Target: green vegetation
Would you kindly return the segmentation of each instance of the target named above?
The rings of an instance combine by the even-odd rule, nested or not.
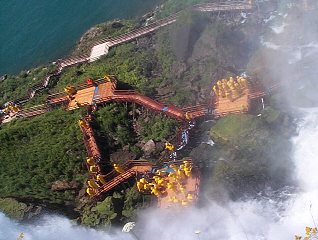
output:
[[[267,121],[267,117],[262,118],[249,115],[229,115],[221,119],[211,128],[210,133],[212,139],[216,142],[216,146],[212,147],[213,154],[209,160],[211,162],[216,161],[213,165],[213,176],[212,180],[213,184],[220,184],[226,187],[230,192],[234,196],[238,197],[246,192],[260,191],[264,183],[271,183],[272,188],[282,186],[288,182],[292,168],[289,157],[289,153],[291,149],[290,136],[285,136],[281,134],[284,128],[293,126],[290,120],[286,120],[284,124],[275,125],[269,125]],[[277,115],[273,113],[276,110],[272,110],[272,116]],[[288,115],[284,118],[288,119]],[[271,116],[270,120],[274,119]]]
[[[177,123],[175,120],[159,115],[154,115],[156,116],[149,117],[145,116],[138,119],[138,124],[140,127],[140,131],[139,131],[141,138],[145,140],[146,141],[151,139],[155,141],[161,141],[168,138],[169,136],[173,136],[176,132],[176,129]]]
[[[170,15],[173,13],[175,13],[187,8],[188,7],[196,4],[208,2],[211,2],[211,0],[181,0],[183,1],[175,0],[167,0],[165,3],[163,8],[160,13],[160,16],[165,16],[165,17]]]
[[[22,203],[20,203],[14,199],[7,198],[5,199],[0,199],[0,207],[1,211],[8,215],[10,217],[15,219],[22,220],[24,216],[27,206],[26,204]]]
[[[174,135],[176,131],[177,123],[175,120],[169,118],[164,115],[158,115],[157,113],[141,114],[139,117],[137,113],[135,113],[137,130],[133,129],[133,120],[131,115],[134,110],[130,104],[126,105],[119,103],[112,103],[98,110],[95,115],[94,127],[96,136],[97,136],[99,145],[104,155],[107,156],[110,152],[122,149],[126,146],[129,146],[129,151],[139,156],[143,155],[141,149],[135,145],[140,140],[147,141],[151,139],[155,141],[160,141],[167,140],[169,137]]]
[[[132,124],[131,120],[128,115],[128,109],[125,108],[123,104],[118,103],[114,103],[106,106],[98,110],[96,114],[96,126],[94,127],[97,135],[103,140],[104,140],[106,144],[101,143],[100,145],[104,146],[108,143],[109,147],[110,146],[115,144],[116,148],[121,148],[127,145],[132,145],[136,142],[135,137],[133,134]]]
[[[131,221],[136,219],[136,212],[137,210],[146,206],[143,202],[143,197],[134,187],[121,192],[114,192],[112,196],[108,196],[102,201],[92,205],[86,205],[79,220],[83,224],[94,227],[98,226],[101,227],[115,223]]]
[[[38,67],[34,69],[32,69],[28,71],[23,71],[18,75],[17,76],[9,75],[6,80],[0,82],[0,93],[2,93],[0,96],[0,105],[4,104],[5,102],[15,100],[22,97],[26,96],[26,95],[28,91],[32,86],[41,82],[47,73],[53,70],[55,66],[52,65],[45,67]]]
[[[76,55],[88,53],[89,55],[91,48],[98,40],[106,38],[115,37],[124,33],[126,33],[132,30],[136,27],[137,23],[138,22],[134,19],[130,19],[132,20],[115,20],[111,22],[102,23],[95,26],[89,30],[83,35],[79,44],[73,54]]]
[[[26,204],[22,203],[19,202],[14,199],[10,198],[6,198],[4,199],[0,198],[0,211],[4,212],[6,215],[14,219],[18,220],[22,220],[24,217],[27,211],[28,206]]]
[[[240,115],[229,115],[225,117],[220,119],[214,127],[210,131],[212,139],[217,140],[215,141],[234,144],[241,144],[243,137],[249,134],[253,134],[252,130],[253,131],[259,131],[263,128],[263,123],[253,116],[249,115]]]
[[[15,121],[0,127],[0,154],[1,158],[0,165],[1,170],[0,177],[0,197],[15,197],[23,199],[40,200],[51,203],[64,203],[67,201],[73,202],[75,194],[74,190],[69,190],[57,192],[51,190],[52,183],[57,180],[76,181],[81,185],[83,180],[83,172],[82,165],[85,154],[82,142],[82,136],[77,123],[79,115],[67,112],[61,109],[35,118]]]
[[[117,216],[117,212],[116,214],[113,202],[113,198],[112,196],[108,196],[101,202],[97,202],[96,206],[94,207],[88,207],[88,206],[84,209],[83,214],[80,220],[82,224],[84,224],[90,226],[101,226],[110,225],[112,220],[114,220]]]
[[[151,88],[150,78],[152,69],[156,62],[153,55],[150,50],[146,50],[140,49],[133,43],[128,43],[114,48],[110,51],[109,55],[102,58],[93,64],[84,64],[80,66],[76,66],[66,69],[59,81],[56,87],[53,91],[61,91],[66,85],[80,83],[84,82],[88,78],[100,78],[107,74],[115,75],[121,82],[129,85],[135,89],[138,89],[144,92]]]
[[[118,89],[133,89],[158,100],[183,106],[205,103],[209,96],[212,82],[229,74],[225,67],[234,65],[235,60],[241,62],[249,57],[241,54],[246,43],[243,29],[233,27],[229,22],[223,23],[207,14],[198,15],[188,10],[182,13],[175,24],[158,30],[155,34],[112,48],[108,55],[91,64],[82,64],[65,69],[56,83],[26,104],[26,106],[43,103],[48,94],[63,91],[64,86],[82,83],[88,78],[98,79],[109,73],[118,77]],[[74,205],[86,200],[75,201],[76,196],[83,197],[78,191],[82,188],[87,173],[83,163],[86,155],[81,132],[77,125],[78,120],[86,109],[71,113],[61,109],[31,119],[19,120],[0,126],[0,191],[0,198],[12,197],[26,201],[44,202],[65,205]],[[247,187],[259,190],[258,186],[268,182],[273,182],[277,185],[282,185],[288,172],[288,155],[290,144],[287,137],[279,135],[290,127],[290,121],[279,112],[273,109],[266,109],[261,117],[246,115],[231,115],[219,120],[211,129],[210,134],[217,145],[201,146],[193,152],[193,158],[198,158],[208,166],[212,177],[208,186],[222,185],[226,187],[232,196],[243,194]],[[141,143],[148,140],[163,141],[175,134],[177,122],[163,115],[151,114],[133,108],[131,104],[111,103],[98,110],[92,123],[99,146],[106,160],[112,153],[133,152],[137,156],[142,156]],[[91,226],[103,226],[136,219],[136,209],[144,207],[143,198],[134,187],[105,197],[104,200],[96,203],[88,201],[82,206],[75,206],[80,212],[79,222]],[[37,68],[28,73],[23,72],[18,76],[9,76],[7,80],[0,83],[0,104],[24,96],[32,85],[39,83],[53,66],[49,69]],[[74,55],[88,53],[90,48],[96,40],[106,37],[113,37],[137,27],[140,22],[133,20],[101,24],[86,33],[75,51]],[[163,17],[197,3],[206,2],[205,0],[168,0],[157,18]],[[23,218],[24,204],[0,199],[0,209],[8,212],[17,218]],[[52,190],[52,184],[58,180],[67,182],[76,181],[78,189]],[[285,123],[284,127],[280,125],[281,121]]]
[[[261,117],[263,120],[269,124],[276,125],[280,124],[279,121],[281,120],[282,114],[277,110],[270,107],[266,107],[263,111]]]

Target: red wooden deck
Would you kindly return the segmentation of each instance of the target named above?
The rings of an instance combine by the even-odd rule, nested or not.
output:
[[[168,208],[178,206],[182,206],[178,203],[174,203],[170,201],[170,198],[175,197],[180,200],[187,200],[186,196],[188,193],[192,195],[193,195],[193,200],[191,204],[189,204],[189,205],[193,204],[198,201],[199,190],[200,182],[200,177],[199,173],[197,169],[193,169],[193,176],[190,178],[186,179],[185,190],[186,194],[180,192],[167,189],[167,194],[162,196],[158,198],[158,207],[161,208]]]

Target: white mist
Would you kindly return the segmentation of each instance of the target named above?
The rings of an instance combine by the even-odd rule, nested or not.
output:
[[[45,216],[35,224],[29,225],[22,225],[15,222],[3,215],[5,214],[0,213],[0,240],[16,240],[20,233],[24,233],[24,237],[23,240],[87,240],[91,239],[102,240],[132,240],[128,235],[124,235],[120,236],[119,234],[114,235],[110,235],[105,232],[78,226],[74,224],[69,220],[64,217],[56,216]]]
[[[298,125],[298,135],[292,139],[293,147],[291,164],[295,164],[295,176],[299,187],[295,193],[291,194],[287,191],[272,193],[265,197],[258,196],[256,199],[218,204],[212,201],[206,209],[188,209],[169,213],[159,210],[155,210],[144,212],[139,221],[140,229],[137,233],[141,240],[248,240],[293,240],[295,234],[304,235],[305,226],[314,227],[316,220],[318,223],[318,147],[317,143],[318,137],[318,109],[302,110],[303,119]],[[86,240],[90,239],[109,240],[133,239],[129,235],[120,233],[111,236],[103,232],[73,225],[70,221],[62,217],[54,216],[45,216],[38,224],[30,225],[20,225],[0,214],[0,240],[15,240],[21,231],[25,233],[25,240]],[[298,56],[295,62],[290,57],[290,64],[297,63],[303,56],[296,53],[297,48],[285,47],[283,42],[274,43],[265,38],[264,45],[275,50],[293,49],[290,53]],[[275,34],[281,34],[285,28],[275,30]],[[312,64],[308,67],[315,69],[316,65]],[[316,51],[318,46],[312,50]]]

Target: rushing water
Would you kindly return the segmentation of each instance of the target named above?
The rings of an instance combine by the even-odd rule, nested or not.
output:
[[[303,120],[299,125],[299,135],[293,138],[294,149],[292,154],[296,169],[296,174],[301,188],[298,193],[291,195],[286,192],[274,193],[272,197],[253,199],[247,201],[233,202],[222,206],[212,202],[208,208],[200,209],[188,209],[181,213],[169,217],[160,211],[147,212],[139,219],[144,227],[140,235],[140,239],[165,240],[179,239],[186,240],[194,240],[198,237],[202,240],[216,239],[221,240],[292,240],[295,234],[304,234],[305,226],[313,226],[318,219],[318,174],[318,150],[316,143],[318,136],[318,109],[308,109],[303,111],[304,116]],[[45,217],[36,224],[25,226],[17,224],[0,213],[0,240],[14,240],[20,232],[24,232],[27,240],[40,240],[45,239],[50,240],[69,239],[84,240],[93,238],[118,240],[123,239],[129,240],[133,238],[127,234],[120,233],[110,236],[103,232],[73,225],[70,221],[62,217],[52,216]],[[199,236],[194,233],[200,229]],[[276,199],[284,199],[279,201]]]
[[[145,212],[140,218],[138,222],[142,227],[142,231],[138,232],[140,239],[165,240],[179,239],[186,240],[193,240],[197,239],[206,240],[216,239],[221,240],[293,240],[295,234],[304,235],[304,230],[306,226],[314,227],[318,221],[318,149],[316,145],[318,137],[318,108],[308,108],[306,109],[298,109],[301,119],[298,124],[298,134],[292,139],[293,147],[291,164],[295,166],[294,174],[298,184],[298,189],[291,194],[287,187],[278,193],[269,191],[263,196],[258,196],[254,199],[218,204],[212,201],[209,207],[202,209],[187,209],[177,213],[167,214],[162,211],[154,210]],[[50,240],[67,239],[88,239],[92,238],[117,240],[118,239],[132,239],[130,235],[120,233],[110,236],[105,233],[73,225],[70,221],[62,217],[52,216],[45,217],[36,224],[26,226],[17,224],[0,214],[0,240],[15,240],[19,233],[24,231],[27,240],[38,240],[46,239]],[[318,51],[317,37],[315,42],[313,37],[310,42],[302,40],[300,44],[294,43],[276,42],[276,48],[272,48],[274,43],[267,39],[263,39],[264,46],[277,51],[288,52],[285,63],[294,67],[299,71],[303,69],[315,72],[314,78],[308,80],[311,76],[307,75],[306,81],[311,80],[314,87],[316,81],[318,62],[309,57]],[[297,60],[291,61],[293,54],[306,46],[306,54],[302,51]],[[272,29],[276,35],[284,32],[284,28]],[[304,59],[306,63],[305,68],[301,67]],[[303,25],[310,30],[310,25]],[[284,66],[280,66],[281,71]]]
[[[107,240],[111,239],[114,240],[128,240],[132,239],[127,235],[123,235],[120,237],[116,234],[112,236],[109,235],[104,232],[82,227],[77,226],[73,224],[67,219],[62,217],[56,216],[45,216],[35,224],[29,225],[21,225],[17,223],[12,221],[0,213],[0,240],[16,240],[18,236],[22,233],[24,234],[24,240],[86,240],[90,239]]]
[[[116,18],[128,18],[134,16],[140,15],[153,8],[161,0],[65,0],[51,0],[47,1],[31,0],[0,0],[0,75],[6,73],[15,73],[21,70],[29,68],[67,55],[84,32],[94,25],[104,21]]]

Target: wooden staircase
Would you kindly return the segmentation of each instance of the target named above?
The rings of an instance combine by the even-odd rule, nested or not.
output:
[[[96,190],[95,198],[103,193],[111,190],[129,179],[134,176],[136,176],[139,174],[150,172],[152,170],[153,166],[150,162],[146,161],[137,161],[139,160],[133,161],[134,160],[126,162],[126,166],[129,168],[123,173],[118,175],[119,174],[114,171],[113,171],[105,176],[103,176],[106,180],[109,179],[107,183]],[[117,175],[118,176],[113,177],[116,173]]]

